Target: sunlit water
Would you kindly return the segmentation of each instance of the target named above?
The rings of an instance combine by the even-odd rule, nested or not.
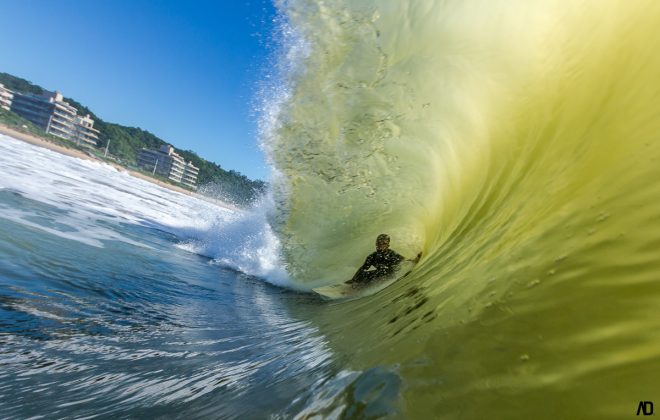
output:
[[[653,1],[447,1],[425,0],[377,1],[330,0],[326,1],[291,0],[282,3],[280,86],[273,87],[263,122],[264,141],[275,169],[276,230],[281,238],[282,256],[296,282],[307,287],[349,278],[379,233],[390,233],[394,249],[410,257],[423,249],[424,257],[411,275],[375,296],[335,307],[318,309],[310,319],[322,330],[335,354],[350,354],[350,367],[395,366],[402,383],[399,400],[407,416],[418,418],[624,418],[635,415],[640,400],[660,399],[660,53],[660,3]]]
[[[243,219],[254,219],[131,177],[106,165],[71,158],[0,135],[0,418],[113,416],[142,418],[158,416],[227,418],[295,412],[297,405],[305,405],[319,379],[357,374],[343,370],[315,326],[295,312],[320,305],[316,298],[287,291],[235,270],[225,262],[230,258],[256,272],[267,270],[268,262],[265,248],[257,255],[260,227],[244,225]],[[231,241],[222,239],[227,230],[238,236]],[[207,257],[190,250],[205,250]],[[242,243],[256,247],[246,250]]]
[[[660,3],[649,1],[389,1],[282,1],[277,83],[265,88],[261,138],[274,170],[272,195],[250,211],[236,212],[154,186],[100,164],[65,157],[0,136],[0,417],[171,416],[175,417],[372,418],[383,416],[415,418],[627,418],[635,415],[640,402],[660,399],[660,80]],[[348,278],[372,248],[376,234],[390,233],[394,250],[410,257],[423,250],[425,256],[410,275],[372,296],[346,302],[325,302],[305,291]]]

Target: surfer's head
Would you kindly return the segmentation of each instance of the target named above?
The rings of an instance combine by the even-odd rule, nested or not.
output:
[[[376,240],[376,249],[380,251],[387,250],[389,247],[390,241],[390,237],[386,234],[379,234]]]

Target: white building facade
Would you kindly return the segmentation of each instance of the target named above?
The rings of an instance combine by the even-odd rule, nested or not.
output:
[[[1,108],[8,111],[11,109],[11,105],[13,101],[14,93],[10,90],[6,88],[3,84],[0,84],[0,108]]]
[[[94,120],[90,118],[89,113],[85,116],[77,116],[74,118],[73,133],[72,140],[76,141],[78,145],[83,145],[91,147],[97,147],[99,136],[99,131],[93,127],[94,123]]]
[[[138,154],[138,166],[143,169],[168,178],[173,181],[184,185],[194,190],[198,187],[196,185],[199,168],[195,167],[191,162],[186,162],[183,157],[176,153],[171,145],[164,145],[158,150],[142,149]]]
[[[77,109],[64,101],[63,95],[59,92],[51,92],[45,91],[39,95],[27,93],[15,93],[9,109],[43,129],[48,133],[61,138],[74,141],[83,146],[90,147],[96,147],[98,139],[98,130],[93,128],[94,121],[87,115],[83,117],[77,115]]]

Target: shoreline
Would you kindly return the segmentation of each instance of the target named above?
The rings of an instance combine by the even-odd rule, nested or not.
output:
[[[232,211],[243,211],[237,207],[214,198],[205,196],[178,186],[161,181],[130,169],[115,163],[97,158],[77,149],[70,148],[57,144],[38,136],[20,131],[0,123],[0,134],[6,135],[12,138],[68,156],[81,159],[107,164],[113,167],[119,171],[124,172],[131,176],[157,185],[161,187],[209,202]]]

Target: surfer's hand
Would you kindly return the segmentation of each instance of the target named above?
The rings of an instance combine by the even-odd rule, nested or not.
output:
[[[422,256],[422,252],[418,253],[418,254],[414,260],[411,260],[415,263],[416,263],[420,260]]]

